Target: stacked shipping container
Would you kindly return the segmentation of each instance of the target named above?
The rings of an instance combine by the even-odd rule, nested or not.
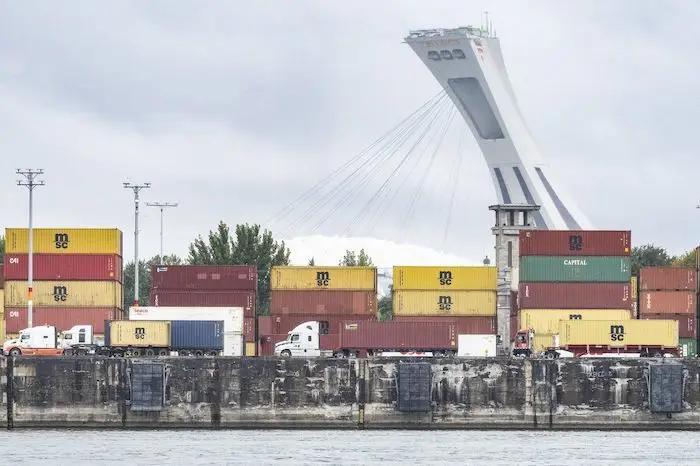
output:
[[[518,297],[519,316],[518,323],[520,330],[531,329],[535,331],[534,350],[540,351],[553,343],[553,335],[558,332],[559,320],[624,320],[631,319],[633,304],[630,255],[631,249],[631,233],[627,231],[576,231],[529,230],[520,232],[520,281]]]
[[[4,265],[0,263],[0,337],[0,341],[4,342],[6,337],[5,327],[4,306]]]
[[[249,265],[219,265],[209,266],[187,265],[153,266],[151,272],[150,306],[159,307],[240,307],[244,309],[244,329],[246,344],[246,354],[254,356],[256,344],[255,325],[258,279],[257,267]]]
[[[28,326],[27,306],[30,295],[33,302],[33,325],[54,325],[60,330],[65,330],[79,324],[92,325],[95,335],[103,334],[105,320],[122,318],[123,310],[122,261],[122,232],[117,229],[66,229],[42,228],[33,230],[33,290],[28,290],[28,230],[8,228],[6,232],[5,274],[4,292],[6,333],[15,334]]]
[[[639,284],[639,319],[669,319],[677,321],[679,325],[680,346],[684,348],[683,355],[695,357],[697,353],[696,341],[697,337],[696,323],[697,272],[695,268],[672,267],[650,267],[640,269]]]
[[[299,324],[309,321],[319,321],[327,323],[322,326],[328,331],[325,339],[331,342],[336,340],[340,330],[341,322],[345,320],[376,320],[377,302],[377,271],[375,267],[309,267],[288,266],[272,268],[271,277],[270,315],[259,319],[260,355],[272,355],[274,343],[286,339],[286,334]]]
[[[393,319],[407,321],[421,320],[435,322],[441,320],[456,321],[459,334],[496,334],[496,290],[497,284],[495,267],[472,266],[397,266],[393,270]]]

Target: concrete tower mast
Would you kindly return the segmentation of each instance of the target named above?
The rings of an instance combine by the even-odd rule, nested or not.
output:
[[[514,91],[507,73],[499,41],[487,20],[485,27],[479,28],[469,26],[452,29],[438,29],[411,31],[405,40],[437,79],[455,104],[474,135],[487,162],[496,191],[499,205],[524,205],[539,206],[538,210],[533,211],[535,228],[567,230],[593,229],[588,219],[561,190],[536,146],[517,103]]]

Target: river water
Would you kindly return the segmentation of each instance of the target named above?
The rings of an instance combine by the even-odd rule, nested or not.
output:
[[[308,465],[356,465],[391,464],[404,466],[457,464],[466,465],[632,465],[639,466],[700,464],[700,432],[546,432],[524,431],[245,431],[124,431],[18,430],[3,433],[0,442],[3,464],[14,465],[159,465],[256,465],[279,464]]]

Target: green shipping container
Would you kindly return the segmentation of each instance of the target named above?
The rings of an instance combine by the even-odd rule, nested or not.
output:
[[[697,343],[696,339],[683,338],[679,340],[681,351],[681,357],[697,357]]]
[[[581,256],[577,257],[565,256],[524,256],[520,258],[519,282],[630,282],[631,276],[631,268],[630,257],[614,256]]]

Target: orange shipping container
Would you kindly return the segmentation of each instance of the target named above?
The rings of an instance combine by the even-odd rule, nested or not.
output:
[[[640,269],[640,288],[642,291],[663,290],[696,290],[696,272],[695,268],[687,267],[649,267]]]
[[[640,316],[647,314],[696,314],[695,291],[640,291],[638,307]]]

